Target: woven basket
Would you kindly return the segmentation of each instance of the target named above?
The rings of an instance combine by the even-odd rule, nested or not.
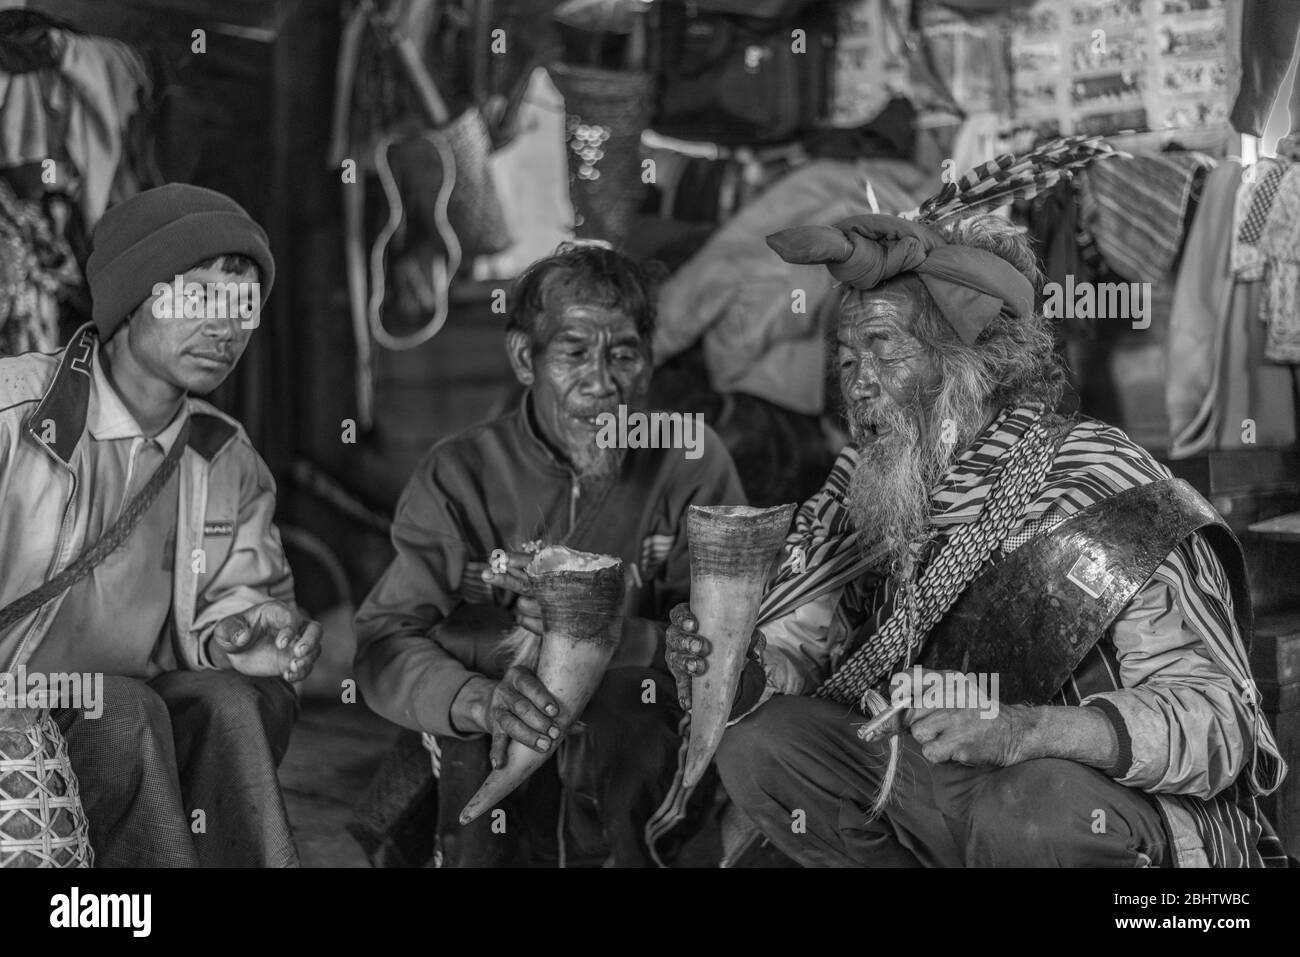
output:
[[[92,867],[94,857],[89,844],[87,822],[80,800],[79,786],[68,757],[66,742],[48,710],[0,708],[0,867]]]
[[[490,171],[489,159],[492,149],[489,132],[483,117],[478,108],[468,108],[444,127],[423,134],[430,140],[444,142],[456,162],[455,185],[449,200],[448,217],[459,238],[464,258],[501,252],[510,246],[512,241]]]
[[[653,104],[653,80],[649,74],[558,64],[549,68],[553,81],[565,100],[567,153],[570,175],[570,197],[576,213],[575,233],[582,238],[605,240],[617,246],[625,237],[646,190],[641,177],[641,134],[650,121]]]

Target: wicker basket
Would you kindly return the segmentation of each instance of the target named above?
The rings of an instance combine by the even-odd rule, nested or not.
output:
[[[482,115],[477,108],[468,108],[444,127],[423,134],[431,141],[440,141],[448,147],[455,161],[455,185],[449,200],[448,217],[458,236],[464,258],[501,252],[510,246],[512,241],[490,171],[489,158],[492,150],[489,132]]]
[[[570,197],[576,213],[575,233],[580,237],[605,240],[618,246],[626,235],[632,221],[646,190],[641,177],[641,135],[650,120],[653,103],[653,80],[649,74],[561,64],[549,68],[556,86],[565,99],[567,152],[570,175]]]
[[[0,708],[0,867],[91,867],[94,859],[89,843],[87,822],[80,800],[79,786],[68,757],[66,742],[48,710]]]

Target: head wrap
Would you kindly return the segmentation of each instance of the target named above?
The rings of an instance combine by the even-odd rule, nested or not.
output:
[[[988,251],[948,243],[936,230],[924,224],[880,213],[851,217],[831,226],[804,226],[782,230],[766,237],[767,244],[787,262],[799,264],[825,264],[834,278],[859,290],[870,290],[899,275],[913,273],[923,283],[941,313],[965,345],[971,345],[994,318],[1003,313],[1017,319],[1032,316],[1034,293],[1032,282],[1006,260]]]

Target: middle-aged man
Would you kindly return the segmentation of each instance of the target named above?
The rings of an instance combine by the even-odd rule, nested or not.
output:
[[[94,318],[57,354],[30,353],[0,360],[0,667],[26,685],[32,674],[102,676],[103,701],[60,702],[55,714],[79,782],[97,866],[290,866],[298,861],[276,774],[298,705],[290,683],[304,680],[320,652],[321,627],[302,616],[294,601],[293,582],[273,520],[274,482],[239,423],[194,396],[210,393],[229,375],[248,344],[275,271],[265,233],[236,202],[212,190],[172,183],[137,195],[105,212],[95,231],[87,271]]]
[[[784,613],[763,627],[758,679],[744,683],[718,757],[723,784],[776,848],[808,866],[1253,866],[1277,862],[1281,850],[1253,800],[1277,787],[1286,771],[1261,711],[1245,655],[1252,615],[1239,548],[1215,511],[1119,430],[1094,420],[1054,415],[1062,380],[1048,323],[1033,310],[1037,266],[1024,234],[995,216],[969,215],[943,228],[876,214],[775,233],[768,241],[788,261],[825,264],[845,288],[836,328],[838,373],[853,439],[822,490],[798,515],[794,536],[815,560],[788,567],[769,589],[789,591]],[[682,681],[707,669],[709,644],[685,606],[673,610],[668,662]],[[861,741],[862,709],[882,711],[887,695],[906,709],[881,737]],[[799,594],[801,578],[835,581],[834,562],[859,563],[847,585]]]
[[[619,557],[628,573],[623,636],[607,675],[559,754],[503,804],[505,836],[495,832],[489,814],[462,831],[453,823],[443,828],[444,866],[554,860],[557,856],[642,867],[654,859],[643,829],[674,775],[681,713],[663,655],[662,639],[669,609],[690,591],[685,516],[690,505],[743,504],[743,493],[729,455],[707,427],[692,455],[679,448],[614,447],[600,438],[604,414],[637,405],[649,383],[655,311],[651,282],[641,267],[618,253],[591,244],[562,248],[528,268],[513,286],[505,345],[514,374],[527,391],[515,411],[437,444],[415,471],[398,505],[392,536],[397,556],[357,613],[357,677],[368,704],[385,718],[443,741],[439,815],[450,822],[481,780],[461,781],[465,747],[487,749],[496,767],[511,739],[544,754],[558,733],[554,701],[529,667],[502,659],[511,625],[539,635],[541,610],[528,592],[526,544],[536,541]],[[587,837],[554,847],[559,806],[580,809]],[[496,548],[509,552],[508,569],[496,573],[487,563]],[[536,839],[530,847],[513,846],[508,839],[526,832]]]

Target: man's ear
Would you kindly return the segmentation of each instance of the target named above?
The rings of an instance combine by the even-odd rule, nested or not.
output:
[[[527,334],[519,330],[512,330],[507,333],[506,346],[509,361],[512,369],[518,381],[526,387],[531,387],[535,379],[535,375],[533,367],[532,340]]]

